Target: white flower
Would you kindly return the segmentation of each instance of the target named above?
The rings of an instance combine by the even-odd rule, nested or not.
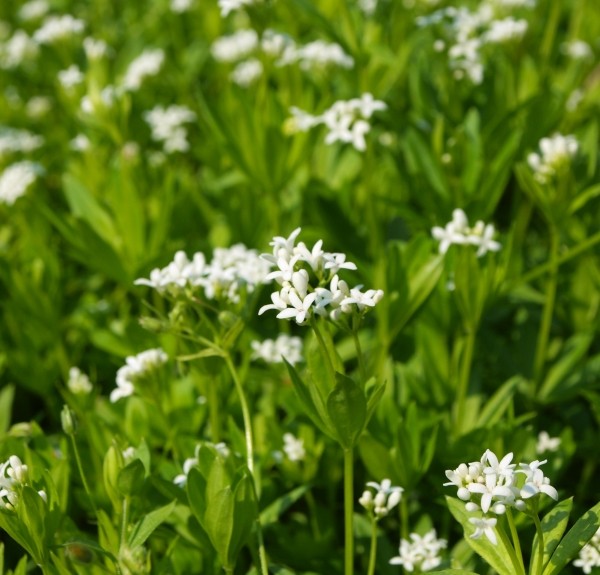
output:
[[[312,315],[313,310],[312,307],[316,297],[314,292],[307,295],[301,299],[295,289],[290,289],[288,296],[291,306],[279,312],[276,317],[280,319],[293,319],[300,325],[306,322]]]
[[[108,54],[109,48],[107,44],[102,40],[91,37],[86,37],[83,42],[84,51],[88,60],[97,60],[102,58]]]
[[[152,110],[148,111],[143,114],[145,120],[150,126],[153,140],[163,143],[164,149],[166,153],[185,152],[189,150],[189,144],[187,138],[187,132],[183,124],[195,121],[196,117],[195,113],[183,106],[176,105],[172,105],[166,108],[159,106],[155,106]]]
[[[63,70],[58,73],[58,77],[59,81],[63,88],[69,90],[83,82],[84,76],[80,69],[75,65],[71,65],[68,69]]]
[[[433,237],[440,242],[439,247],[439,253],[445,254],[451,245],[473,245],[478,247],[477,253],[477,257],[481,257],[489,251],[499,251],[501,248],[501,244],[494,240],[495,230],[493,224],[486,224],[479,220],[473,228],[469,228],[467,217],[462,209],[455,209],[453,212],[453,219],[444,228],[438,227],[434,227],[431,232]]]
[[[87,395],[92,392],[93,388],[88,376],[82,372],[78,367],[71,367],[69,371],[69,377],[67,383],[68,388],[74,395]]]
[[[496,20],[492,21],[489,29],[483,36],[484,41],[492,43],[502,43],[521,39],[527,31],[528,25],[525,20],[516,20],[511,17],[500,20]]]
[[[552,178],[568,167],[574,157],[577,153],[579,148],[579,144],[576,138],[572,135],[566,136],[560,134],[556,134],[549,138],[542,138],[539,143],[540,153],[530,153],[527,159],[528,163],[534,172],[534,176],[536,180],[543,184],[550,182]]]
[[[263,66],[259,59],[252,58],[238,64],[232,72],[230,78],[231,76],[232,81],[242,87],[247,87],[254,83],[263,73]]]
[[[244,6],[252,4],[256,2],[256,0],[218,0],[218,5],[220,9],[222,17],[226,17],[232,12],[238,10]]]
[[[16,30],[10,39],[4,43],[0,42],[0,69],[11,69],[19,67],[25,62],[36,57],[38,53],[38,45],[24,30]]]
[[[244,58],[254,51],[258,46],[258,35],[253,29],[246,29],[240,30],[233,34],[221,37],[214,41],[211,47],[211,53],[215,60],[222,62],[233,62],[238,61]]]
[[[538,436],[538,440],[536,446],[536,451],[539,455],[547,451],[553,452],[558,450],[560,446],[561,442],[561,437],[550,437],[547,431],[541,431]]]
[[[306,454],[304,447],[304,440],[297,438],[291,433],[285,433],[283,436],[284,443],[283,450],[286,455],[290,461],[295,462],[300,461],[304,459]]]
[[[423,536],[413,533],[410,534],[410,540],[401,539],[399,549],[399,555],[390,559],[389,563],[393,565],[399,565],[409,572],[413,572],[416,568],[421,572],[430,570],[440,565],[441,561],[440,553],[447,545],[447,541],[443,539],[438,539],[434,528]]]
[[[0,176],[0,203],[11,205],[20,197],[25,194],[27,190],[36,179],[41,170],[39,166],[28,161],[23,161],[11,165],[4,170]]]
[[[268,339],[261,342],[252,340],[251,345],[253,352],[252,359],[261,359],[268,363],[282,363],[283,359],[292,365],[294,365],[302,361],[302,352],[303,346],[301,338],[287,335],[288,334],[281,334],[274,340]]]
[[[376,518],[380,518],[386,516],[392,509],[398,505],[401,500],[404,489],[402,487],[392,486],[390,479],[383,479],[381,483],[369,482],[365,485],[375,490],[375,494],[373,497],[370,492],[366,490],[359,500],[359,503],[368,510],[373,512]]]
[[[26,21],[37,20],[44,16],[49,10],[49,6],[46,0],[31,0],[23,5],[20,9],[18,13],[20,19]]]
[[[475,526],[475,532],[471,536],[472,539],[478,539],[485,535],[492,544],[497,545],[497,537],[494,529],[498,519],[485,517],[479,518],[471,517],[467,520]]]
[[[112,391],[110,395],[110,401],[114,403],[120,399],[132,395],[135,390],[135,383],[157,371],[160,367],[168,361],[168,357],[162,349],[158,348],[144,351],[134,356],[128,356],[126,359],[126,364],[117,371],[116,380],[117,388]]]
[[[582,569],[585,574],[590,574],[595,567],[600,567],[600,528],[599,528],[588,543],[583,546],[579,553],[578,559],[573,562],[573,565]]]
[[[575,60],[582,60],[590,58],[593,56],[593,52],[590,46],[587,42],[580,40],[572,40],[561,45],[561,51],[569,57]]]
[[[540,493],[544,493],[556,501],[558,500],[558,494],[556,489],[550,485],[550,479],[544,476],[543,471],[539,467],[544,464],[546,460],[542,461],[536,460],[528,464],[520,464],[521,469],[518,471],[526,474],[526,481],[521,489],[520,494],[523,499],[528,499]]]
[[[354,64],[354,60],[343,51],[342,47],[334,43],[330,43],[320,40],[318,40],[302,46],[297,46],[292,42],[288,41],[283,46],[283,41],[279,41],[282,46],[282,55],[276,63],[279,67],[298,63],[301,69],[308,70],[317,66],[336,65],[345,68],[352,68]]]
[[[193,5],[193,0],[171,0],[170,5],[170,9],[175,13],[183,13],[191,9]]]
[[[122,81],[123,88],[127,91],[134,91],[140,88],[144,79],[149,76],[157,75],[164,61],[165,55],[163,50],[159,49],[146,50],[129,64]]]
[[[44,141],[43,137],[27,131],[0,126],[0,159],[4,156],[16,152],[31,152],[39,148],[43,145]]]
[[[46,19],[43,24],[33,35],[33,39],[40,44],[50,44],[83,32],[85,25],[83,21],[75,18],[68,14],[60,16],[51,16]]]

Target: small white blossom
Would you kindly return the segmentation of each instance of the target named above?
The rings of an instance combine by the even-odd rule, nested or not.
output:
[[[580,40],[572,40],[561,45],[561,51],[570,58],[577,60],[582,60],[589,59],[593,57],[593,53],[592,49],[588,43],[584,41]]]
[[[69,377],[67,381],[67,387],[74,395],[87,395],[92,392],[93,388],[88,376],[76,367],[71,367],[69,371]]]
[[[543,493],[547,495],[556,501],[558,500],[558,492],[550,483],[549,478],[545,477],[542,470],[538,468],[547,461],[540,461],[536,460],[528,464],[520,464],[520,472],[526,474],[526,479],[525,483],[521,489],[520,494],[523,499],[528,499],[538,494]]]
[[[303,347],[302,338],[281,334],[274,340],[268,339],[261,342],[257,341],[251,341],[251,347],[253,351],[252,359],[261,359],[268,363],[282,363],[283,359],[292,365],[294,365],[302,361],[302,355]]]
[[[58,73],[58,79],[62,87],[66,90],[70,90],[76,86],[82,83],[84,79],[84,75],[79,68],[75,65],[71,65],[68,69],[63,70]]]
[[[120,92],[119,89],[112,85],[105,86],[99,93],[97,93],[86,95],[81,99],[80,106],[81,110],[86,114],[91,115],[97,114],[107,109],[110,109],[115,103]]]
[[[475,532],[471,536],[472,539],[480,539],[484,534],[493,545],[497,545],[497,537],[495,531],[495,527],[497,522],[497,518],[485,518],[487,517],[479,518],[471,517],[467,520],[475,526]]]
[[[35,58],[38,53],[38,45],[24,30],[16,30],[9,40],[0,44],[0,69],[13,69],[21,66],[28,60]]]
[[[553,452],[558,450],[560,446],[561,442],[561,437],[550,437],[547,431],[541,431],[538,436],[536,447],[536,451],[539,455],[547,451]]]
[[[399,565],[409,572],[413,572],[416,568],[421,572],[432,570],[441,564],[440,551],[447,547],[447,541],[443,539],[438,539],[434,528],[423,536],[413,533],[410,534],[410,540],[401,539],[399,549],[399,555],[390,559],[389,563],[393,565]]]
[[[358,502],[369,511],[372,511],[374,515],[377,519],[388,515],[390,511],[400,503],[404,489],[402,487],[392,486],[390,479],[383,479],[381,483],[371,482],[366,483],[367,487],[374,489],[376,493],[373,495],[370,491],[365,490]]]
[[[579,553],[578,559],[573,561],[573,565],[582,569],[586,575],[590,574],[595,567],[600,567],[600,528],[599,528],[588,543],[583,546]]]
[[[26,107],[26,111],[27,115],[31,118],[36,119],[40,118],[44,116],[49,112],[52,107],[52,104],[50,99],[44,96],[34,96],[27,101]]]
[[[502,245],[492,239],[495,234],[495,227],[491,224],[485,224],[479,220],[474,227],[470,228],[466,214],[460,209],[453,210],[453,218],[444,228],[438,227],[434,227],[431,232],[434,239],[439,240],[439,253],[445,254],[451,245],[473,245],[477,247],[477,257],[481,257],[489,251],[499,251]]]
[[[33,184],[41,170],[38,165],[28,161],[23,161],[8,166],[0,175],[0,203],[11,205],[20,197],[24,195],[28,188]]]
[[[86,56],[89,60],[98,60],[102,58],[108,54],[109,48],[107,44],[103,40],[90,37],[86,37],[83,42],[83,45]]]
[[[70,148],[75,151],[82,152],[89,150],[91,146],[91,142],[87,136],[83,134],[79,134],[70,141]]]
[[[176,152],[185,152],[189,150],[189,144],[187,138],[187,131],[184,126],[185,123],[195,122],[196,114],[184,106],[172,105],[166,108],[160,106],[156,106],[151,110],[144,113],[144,118],[151,128],[153,140],[163,143],[164,151],[169,154]]]
[[[260,0],[218,0],[218,5],[220,9],[222,18],[228,16],[231,12],[235,12],[245,6],[250,5],[255,3]]]
[[[285,433],[283,436],[284,443],[283,450],[288,459],[293,462],[302,461],[305,457],[306,454],[304,446],[304,440],[297,438],[291,433]]]
[[[150,349],[133,356],[126,357],[126,364],[117,371],[116,379],[117,387],[110,393],[110,401],[113,403],[125,397],[131,396],[135,390],[135,383],[151,375],[155,372],[164,364],[168,361],[168,357],[162,349]]]
[[[230,35],[223,36],[214,41],[211,47],[211,53],[215,60],[222,62],[235,62],[241,60],[257,49],[259,42],[257,33],[251,29],[244,29]]]
[[[572,160],[578,152],[579,144],[574,135],[564,136],[560,134],[556,134],[548,138],[542,138],[539,143],[540,153],[532,153],[528,155],[527,162],[534,172],[535,179],[542,184],[548,183],[561,172],[568,168]]]
[[[43,24],[33,35],[33,39],[40,44],[51,44],[64,39],[72,37],[72,36],[83,32],[85,24],[82,20],[77,19],[70,15],[66,14],[61,16],[51,16],[46,19]]]
[[[9,153],[20,152],[28,153],[38,149],[43,145],[44,141],[43,137],[27,131],[0,126],[0,159]]]
[[[31,0],[24,4],[19,10],[18,14],[20,19],[24,21],[28,21],[37,20],[41,18],[46,15],[49,10],[49,6],[46,0]]]
[[[123,88],[128,91],[135,91],[140,88],[145,78],[157,75],[161,68],[165,58],[164,50],[159,49],[146,50],[129,64],[122,81]]]
[[[263,74],[263,66],[259,59],[252,58],[240,63],[235,67],[230,76],[232,81],[242,87],[248,87],[255,82]]]
[[[170,8],[172,12],[177,13],[184,13],[188,11],[192,8],[193,4],[193,0],[171,0],[170,4]]]

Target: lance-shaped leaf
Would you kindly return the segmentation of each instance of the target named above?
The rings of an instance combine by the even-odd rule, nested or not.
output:
[[[544,534],[544,549],[542,565],[546,566],[552,554],[558,545],[566,529],[573,504],[573,497],[556,504],[549,513],[547,513],[541,521],[542,530]],[[532,546],[532,552],[530,566],[536,566],[539,560],[538,537],[536,532]]]
[[[363,391],[352,379],[340,373],[336,373],[336,386],[329,395],[327,401],[327,409],[332,426],[335,430],[337,441],[346,449],[352,448],[355,444],[363,429],[366,421],[367,407],[366,399]]]

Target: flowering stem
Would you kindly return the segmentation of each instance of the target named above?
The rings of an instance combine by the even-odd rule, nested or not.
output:
[[[462,356],[461,366],[457,394],[457,400],[455,414],[455,427],[458,437],[461,434],[463,425],[471,371],[475,342],[476,330],[470,326],[466,335],[465,347]]]
[[[254,468],[253,439],[250,412],[244,390],[236,370],[229,353],[223,351],[223,357],[231,374],[238,396],[242,410],[246,443],[246,459],[248,469],[253,480],[254,486],[257,496],[260,491]],[[260,521],[257,515],[256,524],[259,556],[262,575],[268,575],[268,565]]]
[[[365,365],[364,358],[359,338],[358,331],[353,329],[352,334],[356,350],[359,367],[361,378],[361,384],[364,386],[367,380],[367,373]]]
[[[97,509],[86,479],[82,464],[77,445],[75,439],[74,434],[69,434],[77,466],[82,482],[85,491],[90,501],[90,503],[95,515],[97,516]]]
[[[513,565],[515,575],[525,575],[524,565],[523,567],[522,558],[520,561],[516,554],[515,549],[508,538],[503,528],[497,525],[496,530],[503,542],[505,547],[508,552],[511,559],[511,562]]]
[[[322,355],[324,358],[327,369],[329,373],[332,384],[335,384],[335,370],[330,356],[329,351],[321,332],[319,327],[317,319],[313,316],[311,319],[311,326],[319,343]]]
[[[373,516],[371,523],[371,544],[369,562],[368,571],[368,575],[375,575],[375,570],[377,551],[377,522]]]
[[[534,362],[534,380],[538,386],[542,377],[547,353],[547,349],[555,301],[557,285],[557,274],[558,266],[557,259],[559,244],[559,238],[557,229],[552,225],[550,225],[550,271],[546,294],[546,297],[538,337]]]
[[[354,560],[353,545],[353,508],[354,504],[353,485],[353,452],[352,448],[344,449],[344,497],[345,519],[345,575],[353,575],[353,564]]]
[[[538,554],[536,564],[536,566],[532,566],[531,571],[532,575],[542,575],[544,552],[544,535],[540,520],[537,513],[533,513],[532,516],[535,524],[538,540]],[[535,567],[537,566],[537,570]]]
[[[506,513],[513,543],[516,554],[523,572],[525,571],[519,537],[516,528],[511,510],[512,509],[507,509]]]

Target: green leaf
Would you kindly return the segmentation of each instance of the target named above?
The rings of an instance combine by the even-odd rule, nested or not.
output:
[[[172,501],[172,502],[149,513],[142,518],[134,527],[128,541],[130,547],[133,548],[143,545],[148,538],[160,524],[164,522],[171,514],[176,505],[176,501]]]
[[[145,475],[145,470],[144,465],[140,459],[135,459],[128,464],[119,472],[117,480],[117,486],[120,493],[125,496],[130,496],[137,492],[141,489]]]
[[[10,384],[0,391],[0,435],[4,435],[9,428],[11,420],[12,407],[14,398],[15,386]],[[0,573],[2,573],[1,569]]]
[[[262,511],[260,515],[260,520],[263,527],[272,523],[275,523],[288,508],[297,501],[308,491],[309,487],[306,485],[302,485],[287,493],[277,499]]]
[[[518,386],[524,379],[520,376],[514,376],[500,386],[485,405],[481,412],[476,425],[477,428],[482,427],[489,428],[498,423],[509,406],[516,390]]]
[[[558,545],[542,575],[558,575],[567,564],[574,559],[583,546],[591,539],[600,526],[600,503],[598,503],[585,513],[568,532]]]
[[[405,135],[404,144],[405,148],[409,150],[419,169],[420,174],[426,179],[438,196],[444,199],[449,199],[450,194],[447,183],[439,162],[434,157],[428,144],[420,134],[415,130],[410,128]]]
[[[230,544],[228,550],[228,558],[229,564],[234,565],[241,549],[246,543],[258,518],[258,508],[254,486],[254,481],[248,470],[244,466],[236,475],[233,481],[234,489],[234,508],[233,527]]]
[[[385,381],[378,382],[373,378],[367,382],[365,386],[367,395],[367,409],[365,425],[367,424],[371,418],[385,391],[386,385]]]
[[[428,575],[479,575],[471,571],[460,569],[445,569],[438,571],[427,571]]]
[[[45,502],[35,490],[29,486],[24,486],[22,489],[19,502],[17,506],[17,514],[26,527],[29,534],[30,549],[28,550],[37,564],[40,565],[47,563],[47,551],[45,537],[45,519],[47,511],[47,507]]]
[[[600,195],[600,184],[595,184],[578,194],[572,202],[568,211],[570,216],[582,208],[591,200],[599,195]]]
[[[551,511],[545,515],[541,521],[542,529],[544,536],[544,549],[542,567],[546,566],[552,554],[558,545],[566,529],[573,504],[573,499],[572,497],[556,504]],[[532,553],[530,566],[537,566],[539,552],[538,551],[538,537],[536,532],[532,546]]]
[[[479,555],[495,570],[501,575],[516,575],[515,570],[510,557],[510,554],[503,540],[499,537],[496,545],[492,544],[485,536],[478,539],[474,539],[470,536],[475,532],[475,527],[469,522],[469,518],[475,516],[466,511],[464,502],[447,496],[446,499],[450,512],[454,517],[463,527],[465,539],[470,546]]]
[[[327,409],[331,423],[336,432],[338,442],[346,449],[354,446],[365,425],[367,409],[366,399],[362,390],[352,379],[340,373],[336,373],[336,386],[329,395],[327,401]]]

